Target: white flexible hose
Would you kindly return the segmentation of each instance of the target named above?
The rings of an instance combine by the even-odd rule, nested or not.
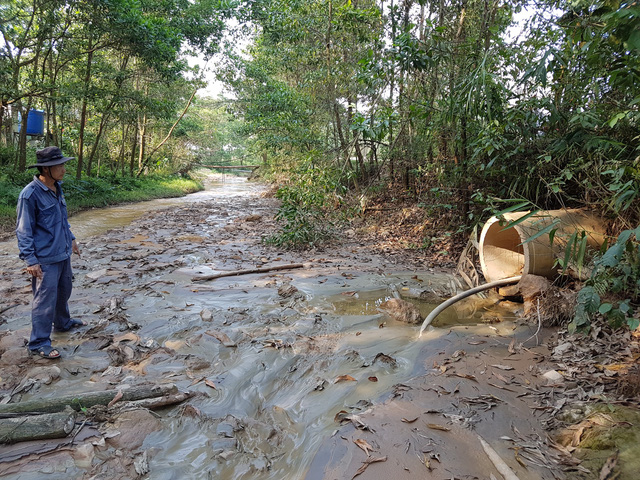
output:
[[[515,276],[499,280],[475,287],[452,297],[436,307],[425,319],[419,331],[419,337],[421,337],[422,333],[439,314],[444,310],[455,303],[469,296],[491,288],[505,286],[519,282],[522,276]]]

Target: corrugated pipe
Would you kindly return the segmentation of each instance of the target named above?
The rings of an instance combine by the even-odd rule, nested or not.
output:
[[[521,276],[516,276],[499,280],[475,287],[469,290],[463,292],[452,297],[436,307],[425,319],[420,329],[419,336],[421,338],[422,333],[439,314],[447,308],[460,300],[472,295],[491,288],[504,286],[520,282]]]

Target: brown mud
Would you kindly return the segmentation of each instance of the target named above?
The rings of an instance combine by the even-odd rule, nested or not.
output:
[[[172,384],[194,396],[180,404],[153,411],[147,409],[119,410],[117,400],[109,408],[82,410],[70,438],[0,446],[0,475],[4,478],[193,478],[254,479],[502,478],[499,468],[509,468],[519,479],[600,478],[604,463],[620,445],[610,441],[599,453],[600,460],[585,467],[581,459],[595,456],[579,444],[589,425],[563,442],[562,428],[593,418],[583,405],[599,401],[612,392],[616,400],[635,409],[638,391],[619,380],[619,369],[603,367],[637,359],[637,339],[631,333],[619,340],[625,347],[610,355],[618,336],[601,328],[586,338],[574,338],[518,317],[519,305],[506,305],[494,293],[453,307],[418,340],[419,325],[405,324],[380,311],[381,302],[397,296],[415,303],[423,315],[462,286],[452,273],[455,247],[438,246],[429,251],[406,248],[411,241],[371,217],[358,218],[330,244],[300,253],[264,246],[262,239],[275,230],[276,201],[261,188],[252,186],[245,194],[220,196],[148,212],[128,225],[80,239],[83,255],[74,259],[74,291],[70,304],[73,317],[88,321],[89,327],[52,337],[64,357],[56,362],[29,357],[24,344],[29,334],[30,285],[23,266],[7,243],[0,259],[0,404],[70,393],[131,388],[140,385]],[[304,268],[227,277],[205,282],[196,281],[198,276],[303,263]],[[506,467],[490,459],[482,441],[493,449]],[[623,429],[630,420],[611,421]],[[612,472],[620,472],[621,459]]]

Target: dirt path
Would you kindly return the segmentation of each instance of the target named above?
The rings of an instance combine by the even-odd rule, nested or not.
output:
[[[416,340],[417,327],[390,320],[364,301],[391,286],[401,291],[450,296],[451,277],[415,252],[377,243],[375,235],[359,235],[352,228],[339,237],[339,243],[306,252],[288,252],[264,246],[260,240],[274,229],[276,202],[257,189],[251,194],[201,202],[152,213],[128,226],[83,241],[83,258],[74,260],[75,281],[71,314],[91,323],[84,331],[53,337],[64,358],[56,363],[29,358],[23,344],[29,333],[30,286],[19,261],[7,254],[0,259],[2,306],[0,338],[0,404],[72,392],[126,388],[142,384],[172,383],[195,394],[191,400],[152,415],[145,410],[84,412],[88,421],[79,421],[74,439],[32,442],[0,448],[0,475],[12,478],[120,478],[299,478],[318,479],[383,478],[501,478],[480,442],[480,435],[521,479],[562,478],[567,474],[567,457],[550,447],[545,426],[565,403],[557,392],[558,380],[542,376],[557,366],[549,362],[548,341],[554,332],[517,322],[476,325],[477,321],[430,330],[422,340]],[[222,278],[211,282],[193,282],[199,275],[304,262],[302,269]]]

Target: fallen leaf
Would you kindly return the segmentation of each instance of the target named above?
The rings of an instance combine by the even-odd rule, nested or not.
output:
[[[397,364],[396,360],[392,357],[383,353],[378,353],[375,357],[373,361],[373,363],[379,361],[395,367]]]
[[[206,334],[215,338],[221,342],[225,347],[235,347],[238,345],[230,339],[225,333],[214,330],[209,330],[205,332]]]
[[[494,384],[490,382],[487,382],[487,384],[496,388],[498,388],[507,391],[511,392],[515,392],[515,390],[510,389],[506,387]]]
[[[346,420],[349,414],[346,410],[341,410],[336,414],[334,418],[334,422],[342,423],[342,421]]]
[[[618,451],[615,451],[606,461],[600,472],[599,476],[599,480],[606,480],[612,477],[613,472],[617,464],[618,458]]]
[[[183,409],[181,415],[184,416],[188,416],[193,418],[197,418],[201,417],[202,413],[201,412],[198,408],[193,406],[194,405],[187,404]]]
[[[384,462],[387,460],[387,456],[383,456],[385,457],[373,458],[368,458],[353,476],[352,479],[363,473],[368,467],[370,464],[378,462]]]
[[[470,345],[480,345],[486,343],[486,341],[482,340],[480,341],[471,341],[467,343]]]
[[[357,439],[353,441],[355,442],[354,443],[365,452],[367,456],[370,456],[369,450],[373,450],[373,448],[366,440],[362,439]]]
[[[574,433],[572,437],[571,445],[572,447],[576,447],[580,445],[582,434],[584,433],[585,427],[583,424],[582,426],[578,426],[577,430]]]
[[[205,384],[211,388],[216,389],[216,387],[213,381],[208,379],[205,379]]]
[[[419,417],[417,417],[412,419],[402,418],[401,421],[405,423],[412,423],[416,421]]]
[[[377,382],[378,380],[379,379],[375,376],[370,376],[369,375],[368,380],[372,382]]]
[[[97,270],[86,274],[85,277],[92,281],[92,282],[107,274],[107,270],[108,269],[104,268],[103,269]]]
[[[514,367],[505,365],[490,365],[493,367],[498,368],[502,370],[514,370]]]
[[[122,398],[123,396],[122,390],[118,390],[117,394],[116,394],[112,400],[108,403],[107,408],[110,408]]]
[[[494,371],[491,373],[500,380],[504,382],[506,384],[510,384],[511,382],[505,378],[505,377],[498,373]]]
[[[615,372],[622,372],[626,373],[626,372],[629,368],[629,364],[615,364],[607,365],[595,364],[594,366],[597,368]]]
[[[132,332],[128,332],[126,333],[118,336],[114,336],[113,341],[114,344],[117,345],[122,342],[127,341],[134,342],[132,343],[136,344],[140,341],[140,337]]]
[[[514,449],[514,455],[516,460],[522,467],[527,468],[527,466],[525,462],[522,459],[519,454],[519,448],[517,447],[515,448]]]
[[[325,386],[327,383],[327,381],[323,379],[314,387],[314,391],[320,391],[324,390]]]
[[[462,378],[463,378],[478,382],[474,375],[460,373],[454,372],[456,373],[449,374],[455,376]]]
[[[277,349],[289,347],[293,347],[291,346],[293,345],[280,339],[266,339],[268,340],[263,340],[262,343],[265,347],[271,347]]]
[[[194,379],[189,386],[192,386],[206,379],[206,377],[199,377],[201,378]]]
[[[353,291],[349,291],[347,292],[342,292],[341,295],[349,296],[353,296],[358,292]]]
[[[337,377],[334,383],[337,383],[343,381],[357,381],[355,378],[349,375],[341,375]]]
[[[334,418],[334,421],[342,424],[346,422],[350,422],[358,429],[363,430],[367,430],[372,432],[375,431],[362,421],[359,416],[354,414],[350,414],[344,410],[342,410],[336,414]]]
[[[446,431],[450,431],[450,427],[449,429],[448,427],[436,424],[428,423],[427,426],[428,427],[435,430]]]

